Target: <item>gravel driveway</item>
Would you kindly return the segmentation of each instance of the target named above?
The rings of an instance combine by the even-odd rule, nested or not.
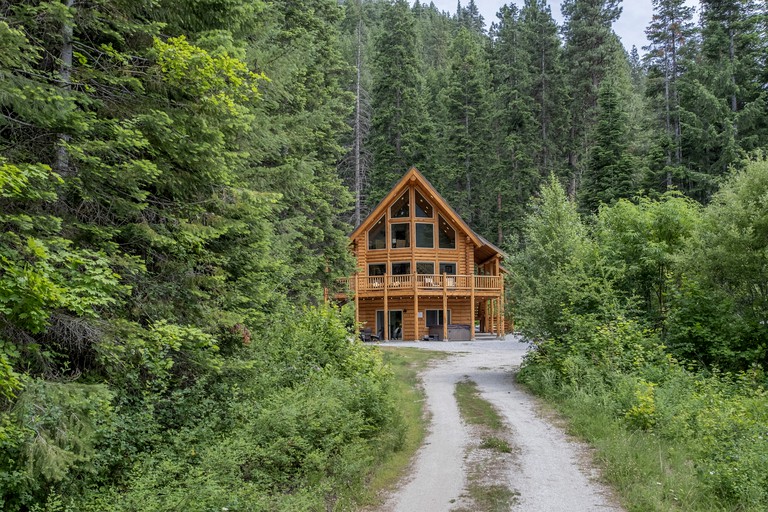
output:
[[[444,512],[456,507],[467,492],[466,457],[472,443],[471,430],[462,422],[454,395],[455,383],[468,378],[476,382],[483,398],[492,403],[505,420],[511,432],[511,439],[515,446],[514,463],[505,464],[506,480],[498,483],[508,487],[518,495],[513,510],[528,512],[574,512],[622,510],[607,488],[597,481],[598,474],[590,465],[589,451],[538,414],[535,399],[516,385],[512,377],[528,347],[512,335],[503,340],[460,342],[402,342],[382,343],[383,346],[414,347],[455,353],[452,357],[436,361],[422,375],[428,410],[430,414],[430,429],[424,444],[418,452],[410,473],[385,503],[379,512]]]

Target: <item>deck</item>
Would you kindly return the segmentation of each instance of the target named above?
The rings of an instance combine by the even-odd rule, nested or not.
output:
[[[404,275],[369,276],[360,276],[349,278],[342,278],[338,280],[339,289],[336,294],[339,299],[356,292],[359,298],[381,296],[385,290],[389,296],[406,295],[413,295],[414,291],[420,295],[446,295],[467,296],[473,294],[477,296],[497,296],[501,293],[503,285],[503,276],[473,275],[406,274]]]

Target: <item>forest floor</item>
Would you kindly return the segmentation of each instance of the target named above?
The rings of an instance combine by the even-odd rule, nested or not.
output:
[[[623,511],[610,489],[602,484],[588,447],[568,436],[555,415],[546,411],[539,401],[520,387],[514,377],[529,346],[509,335],[505,340],[465,342],[393,342],[380,344],[384,346],[412,347],[453,353],[450,357],[434,361],[421,375],[429,421],[429,432],[410,469],[377,512],[424,512],[506,510],[553,512]],[[502,451],[484,449],[489,429],[463,421],[455,395],[457,382],[476,382],[478,393],[495,408],[504,423],[499,434],[509,449]]]

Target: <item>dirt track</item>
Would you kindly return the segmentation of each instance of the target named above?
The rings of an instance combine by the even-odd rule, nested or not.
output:
[[[466,503],[467,472],[467,457],[473,446],[472,431],[461,420],[454,396],[455,383],[467,378],[476,382],[483,397],[494,405],[505,420],[511,432],[510,438],[515,448],[502,465],[499,484],[506,485],[518,495],[512,510],[528,512],[576,512],[622,510],[608,490],[597,481],[597,473],[591,468],[588,450],[538,414],[535,399],[514,384],[513,375],[527,349],[527,345],[510,336],[503,341],[449,342],[399,342],[382,344],[389,346],[404,346],[454,352],[454,356],[435,362],[422,376],[430,418],[430,430],[424,444],[417,454],[411,471],[394,494],[385,503],[380,512],[440,512],[449,511]]]

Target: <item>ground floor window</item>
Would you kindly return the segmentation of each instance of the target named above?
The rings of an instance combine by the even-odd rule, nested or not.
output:
[[[443,324],[443,309],[433,310],[428,309],[425,313],[426,313],[426,326],[429,327],[441,325]],[[448,324],[452,323],[451,322],[451,310],[447,310],[448,318]]]

